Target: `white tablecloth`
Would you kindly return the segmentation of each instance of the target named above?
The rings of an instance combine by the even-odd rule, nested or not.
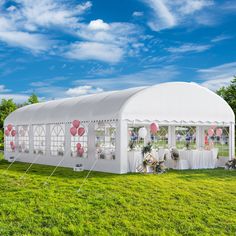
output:
[[[175,161],[171,159],[170,151],[167,149],[159,149],[158,151],[154,150],[152,151],[152,155],[158,160],[164,160],[164,156],[166,157],[165,166],[169,168],[178,169],[199,169],[214,168],[216,167],[218,150],[217,149],[213,149],[209,151],[207,150],[179,150],[180,157],[179,160]],[[142,150],[135,150],[133,151],[129,151],[128,154],[128,164],[129,172],[137,172],[137,168],[143,161],[143,157],[141,151]]]
[[[190,169],[198,169],[215,168],[217,159],[217,151],[215,150],[181,150],[179,151],[180,157],[178,161],[180,162],[183,160],[188,162],[189,168]],[[183,168],[179,168],[177,169],[181,169]]]

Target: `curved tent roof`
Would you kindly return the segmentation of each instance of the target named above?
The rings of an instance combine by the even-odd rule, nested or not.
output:
[[[5,124],[11,123],[15,125],[26,124],[39,124],[65,122],[69,122],[75,119],[83,121],[96,121],[122,119],[133,121],[134,120],[144,121],[144,120],[164,122],[204,122],[223,122],[225,123],[234,122],[234,113],[227,103],[220,97],[211,91],[194,83],[176,82],[170,82],[148,87],[142,87],[118,91],[106,92],[97,94],[57,100],[26,106],[18,109],[6,118]]]

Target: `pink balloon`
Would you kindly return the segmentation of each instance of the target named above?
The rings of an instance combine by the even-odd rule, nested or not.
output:
[[[214,123],[211,127],[213,129],[215,129],[217,127]]]
[[[13,146],[14,144],[14,142],[12,140],[10,143],[10,146]]]
[[[77,134],[77,129],[75,127],[71,127],[70,130],[71,135],[74,136]]]
[[[152,134],[158,133],[157,132],[159,129],[158,125],[156,123],[152,123],[150,126],[150,130]]]
[[[8,126],[7,124],[7,128],[10,132],[12,130],[13,126],[14,125],[10,124]]]
[[[82,157],[84,153],[84,149],[82,147],[78,150],[78,154],[81,158]]]
[[[78,120],[74,120],[72,123],[73,126],[77,129],[80,125],[80,121]]]
[[[14,130],[13,131],[12,129],[11,134],[13,137],[16,135],[16,131]]]
[[[9,129],[5,130],[5,135],[8,136],[10,135],[10,131],[8,130]]]
[[[76,148],[77,146],[77,151],[81,148],[81,144],[79,143],[77,143]]]
[[[83,136],[85,132],[85,129],[82,127],[81,126],[78,130],[78,134],[79,136]]]
[[[214,130],[211,128],[209,128],[208,130],[208,134],[211,138],[214,134]]]
[[[216,135],[219,136],[221,136],[223,132],[224,131],[220,128],[219,127],[216,131]]]

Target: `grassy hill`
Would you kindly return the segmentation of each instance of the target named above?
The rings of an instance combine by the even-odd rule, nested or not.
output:
[[[171,171],[162,175],[147,174],[149,175],[135,174],[120,175],[92,172],[79,193],[78,190],[88,172],[74,172],[70,169],[60,167],[48,181],[46,180],[54,168],[40,165],[33,165],[27,175],[21,177],[30,164],[16,163],[5,173],[8,163],[2,160],[0,164],[0,235],[111,235],[235,235],[236,229],[236,171],[227,171],[222,169],[210,170]]]

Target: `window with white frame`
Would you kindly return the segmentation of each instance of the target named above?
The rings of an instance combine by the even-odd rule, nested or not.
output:
[[[45,155],[46,153],[46,126],[44,125],[33,125],[33,144],[34,154]]]
[[[29,153],[29,125],[20,125],[22,126],[18,126],[18,151],[20,152]]]
[[[210,150],[214,148],[218,149],[218,156],[221,157],[229,157],[229,127],[206,127],[205,130],[205,134],[204,138],[205,148],[206,149]],[[209,130],[210,128],[210,132]]]
[[[85,131],[83,135],[82,136],[78,135],[78,132],[75,136],[71,135],[71,155],[72,157],[76,157],[87,158],[88,152],[88,126],[84,124],[81,124],[79,128],[83,128]],[[83,150],[81,153],[81,149]]]
[[[16,150],[16,136],[14,135],[13,137],[12,132],[14,129],[15,131],[15,127],[13,126],[11,131],[7,131],[8,133],[8,135],[5,134],[4,137],[5,146],[5,150],[8,152],[15,152]],[[5,130],[6,132],[7,128],[6,126],[4,130]]]
[[[63,124],[54,124],[50,125],[50,132],[51,136],[50,143],[50,147],[51,155],[54,156],[63,156],[65,151],[65,125]]]
[[[190,149],[196,149],[196,127],[194,126],[176,126],[175,129],[176,144],[176,148],[181,149],[185,149],[183,148]]]
[[[116,143],[116,124],[114,123],[100,123],[96,124],[95,132],[97,157],[97,158],[102,159],[113,160],[117,157],[115,157]]]
[[[150,138],[153,148],[168,148],[168,126],[159,126],[159,129],[157,133],[156,134],[152,134],[151,133]]]

